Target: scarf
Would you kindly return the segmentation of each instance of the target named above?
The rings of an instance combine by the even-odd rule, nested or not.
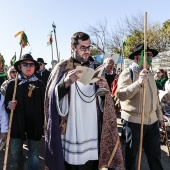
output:
[[[1,72],[0,77],[4,77],[8,75],[7,74],[6,72],[3,73],[2,74]]]
[[[45,68],[41,71],[38,71],[36,72],[42,76],[43,73],[46,69]]]
[[[137,63],[133,62],[129,67],[129,68],[138,72],[141,72],[142,70],[142,69]],[[152,73],[151,70],[148,69],[148,74],[151,74]]]
[[[160,85],[158,86],[161,86],[162,88],[163,84],[162,84],[166,79],[167,78],[163,77],[159,80],[156,80],[156,83]],[[170,81],[169,80],[169,82],[170,82]]]
[[[38,79],[34,74],[29,78],[24,78],[22,74],[19,74],[18,76],[18,80],[22,80],[21,81],[18,85],[20,85],[26,82],[33,81],[37,81]]]

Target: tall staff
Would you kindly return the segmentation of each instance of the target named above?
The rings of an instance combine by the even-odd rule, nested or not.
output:
[[[122,55],[121,61],[121,65],[120,70],[121,68],[120,72],[122,70],[122,66],[124,57],[124,50],[126,45],[125,41],[123,41],[122,46],[122,50],[121,54],[122,52],[121,57]]]
[[[56,46],[57,60],[58,63],[60,60],[58,50],[57,40],[56,36],[56,32],[55,28],[56,30],[56,24],[55,26],[54,21],[52,25],[53,28],[55,40]]]
[[[3,170],[6,170],[7,164],[8,153],[9,147],[10,137],[12,122],[13,118],[13,114],[14,110],[11,110],[10,117],[8,132],[6,146],[4,161]],[[25,35],[24,31],[21,31],[17,33],[14,37],[16,37],[21,34],[20,43],[21,47],[19,61],[22,55],[22,50],[26,45],[27,47],[28,42],[26,34]],[[15,100],[17,87],[18,77],[18,72],[16,75],[14,89],[12,101],[14,102]]]
[[[52,59],[53,62],[53,45],[52,44],[53,40],[52,35],[52,30],[51,33],[49,35],[49,41],[46,43],[51,46]],[[53,65],[52,66],[53,68]]]
[[[144,121],[145,103],[146,91],[146,87],[144,83],[143,88],[143,93],[142,108],[141,123],[140,138],[139,150],[138,163],[138,170],[140,170],[141,158],[142,152],[143,136],[143,127]],[[146,69],[146,58],[147,42],[147,12],[145,12],[144,25],[144,54],[143,65],[143,69]]]

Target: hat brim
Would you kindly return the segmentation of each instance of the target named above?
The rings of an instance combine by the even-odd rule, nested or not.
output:
[[[47,65],[47,63],[38,61],[36,62],[41,63]]]
[[[142,50],[137,50],[139,51],[136,51],[130,54],[128,58],[132,60],[134,60],[134,56],[138,55]],[[153,49],[149,49],[146,51],[151,52],[152,52],[154,58],[158,53],[158,51]]]
[[[19,70],[18,66],[19,66],[21,62],[28,60],[29,61],[33,61],[35,65],[36,69],[35,67],[35,71],[38,71],[40,68],[39,64],[36,60],[30,59],[22,59],[24,60],[20,60],[14,63],[14,67],[16,70],[16,71],[20,73],[22,71],[20,70]]]

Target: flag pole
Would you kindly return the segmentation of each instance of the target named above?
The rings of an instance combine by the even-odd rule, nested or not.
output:
[[[52,41],[50,45],[51,45],[51,47],[52,59],[53,62],[53,50]],[[53,65],[52,66],[53,68]]]
[[[8,153],[9,147],[10,137],[12,122],[13,118],[13,114],[14,110],[11,110],[10,115],[10,119],[9,124],[7,137],[6,148],[5,152],[4,161],[3,170],[6,170],[7,164]],[[20,34],[21,34],[20,43],[21,47],[19,60],[20,60],[22,55],[22,51],[23,47],[27,46],[28,42],[26,34],[25,35],[24,31],[21,31],[17,33],[14,37],[16,37]],[[18,78],[18,72],[17,72],[15,80],[14,90],[13,95],[12,102],[16,101],[15,100],[17,88]]]
[[[10,137],[12,122],[13,118],[13,114],[14,110],[11,110],[10,117],[9,125],[8,130],[7,140],[6,145],[5,154],[4,161],[3,170],[6,170],[7,164],[8,153],[9,147]],[[15,80],[14,90],[13,95],[12,101],[15,101],[17,87],[18,77],[18,72],[17,72]],[[19,61],[22,55],[22,50],[23,48],[21,43],[21,47]]]
[[[57,60],[58,63],[60,60],[58,50],[57,40],[56,36],[56,32],[55,28],[56,30],[56,24],[55,26],[54,21],[52,25],[53,28],[55,40],[56,46]]]
[[[122,47],[122,55],[121,62],[120,73],[122,71],[122,67],[124,55],[124,44]]]
[[[138,164],[138,170],[140,170],[141,160],[142,151],[143,137],[143,128],[144,120],[145,104],[146,90],[146,86],[144,83],[143,88],[143,93],[142,108],[141,122],[140,137],[139,149]],[[146,58],[147,42],[147,12],[145,12],[144,25],[144,54],[143,65],[143,69],[146,69]]]

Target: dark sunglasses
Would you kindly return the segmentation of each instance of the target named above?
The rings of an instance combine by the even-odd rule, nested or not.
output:
[[[151,53],[147,53],[148,58],[149,57],[153,57],[153,54]]]
[[[151,53],[147,53],[148,58],[149,57],[153,57],[153,54]],[[137,54],[141,56],[141,52],[140,54]]]
[[[35,67],[35,64],[33,63],[22,62],[21,65],[25,66],[23,67],[29,67],[27,66],[34,67]]]
[[[10,71],[10,73],[14,73],[13,74],[17,73],[17,71]]]

